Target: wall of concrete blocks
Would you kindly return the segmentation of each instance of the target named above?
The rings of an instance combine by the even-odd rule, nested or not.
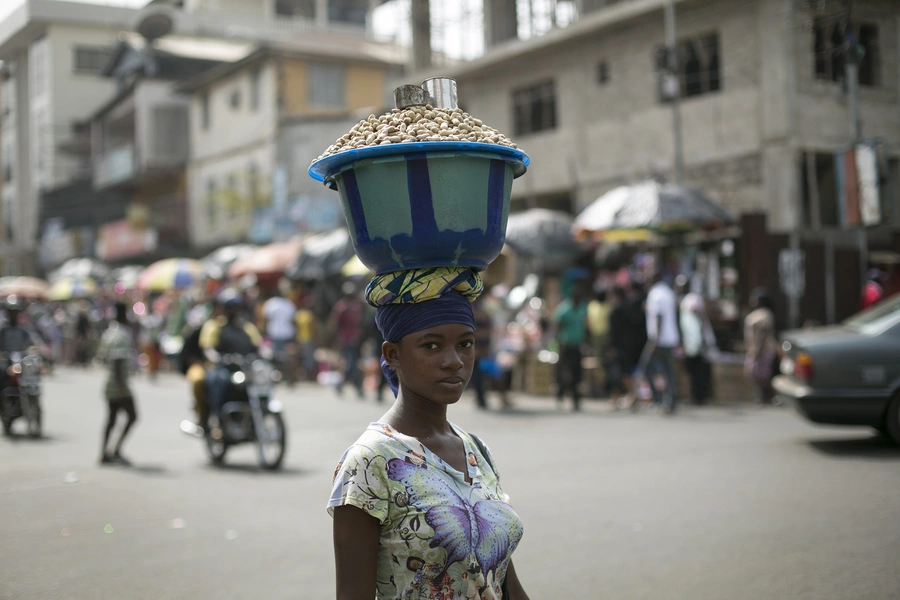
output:
[[[585,36],[520,54],[457,74],[463,108],[512,137],[533,158],[530,170],[513,188],[514,197],[532,197],[561,193],[572,194],[576,211],[612,187],[656,175],[671,176],[674,151],[671,108],[659,100],[654,52],[664,41],[662,11]],[[799,180],[798,157],[803,149],[817,146],[834,149],[841,141],[850,142],[847,101],[838,84],[816,81],[812,52],[813,39],[804,2],[777,0],[709,1],[678,3],[678,38],[718,32],[722,89],[718,92],[685,99],[681,103],[687,185],[700,187],[735,214],[759,210],[769,214],[769,225],[776,231],[789,231],[798,225]],[[886,136],[890,144],[900,144],[900,104],[897,81],[897,34],[900,6],[874,0],[859,3],[859,14],[878,19],[882,42],[883,86],[862,93],[865,134]],[[551,79],[556,82],[557,128],[525,136],[515,136],[512,91]],[[609,81],[599,84],[594,73],[601,60],[608,64]]]

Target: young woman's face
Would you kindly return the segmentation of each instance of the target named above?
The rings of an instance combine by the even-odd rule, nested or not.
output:
[[[387,344],[386,355],[389,364],[397,371],[402,388],[427,400],[442,404],[453,404],[459,400],[471,376],[475,359],[474,348],[474,331],[471,326],[460,324],[447,324],[434,327],[407,335],[397,344]]]

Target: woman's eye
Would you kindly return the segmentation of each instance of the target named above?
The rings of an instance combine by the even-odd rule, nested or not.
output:
[[[429,343],[423,344],[423,348],[425,349],[432,350],[437,348],[438,347],[436,343],[431,342]]]
[[[461,343],[461,347],[465,348],[469,348],[474,346],[474,342],[470,340],[469,341],[465,341]]]

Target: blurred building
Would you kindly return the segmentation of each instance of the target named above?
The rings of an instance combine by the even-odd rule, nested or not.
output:
[[[0,272],[7,274],[29,273],[36,270],[39,200],[41,194],[70,183],[90,179],[88,164],[61,149],[77,136],[79,124],[115,92],[115,83],[101,74],[115,47],[119,30],[130,28],[137,10],[51,0],[27,0],[0,23],[0,57],[2,61],[0,103],[0,145],[2,151],[2,176],[0,242]]]
[[[739,254],[740,284],[745,293],[754,285],[786,290],[779,271],[805,252],[805,293],[791,311],[793,316],[831,322],[855,311],[859,282],[866,269],[868,250],[900,248],[900,87],[898,49],[900,42],[900,2],[869,0],[844,1],[769,0],[675,0],[678,100],[685,185],[702,189],[736,217],[755,216],[745,227]],[[513,210],[533,206],[577,212],[609,189],[650,177],[673,179],[676,147],[665,37],[664,0],[636,0],[583,4],[575,19],[523,40],[522,3],[485,0],[485,53],[480,57],[453,67],[420,70],[412,79],[441,74],[457,78],[462,107],[513,138],[533,159],[529,171],[513,188]],[[861,139],[878,148],[877,160],[868,164],[876,173],[869,186],[876,215],[863,226],[852,154],[856,138],[851,113],[851,88],[846,80],[849,40],[855,40],[865,49],[858,57]],[[788,291],[778,296],[782,323],[788,324]]]
[[[252,51],[252,45],[217,40],[171,36],[149,39],[137,34],[125,34],[103,74],[117,80],[118,93],[90,117],[91,161],[93,168],[93,186],[98,193],[115,191],[122,197],[119,219],[105,221],[97,230],[96,258],[112,263],[126,260],[147,262],[162,255],[179,256],[189,254],[186,172],[189,149],[189,98],[174,89],[174,83],[192,78],[226,61],[242,58]],[[162,32],[140,28],[152,37]]]
[[[342,219],[336,196],[308,177],[306,171],[310,162],[362,117],[383,110],[405,57],[397,48],[346,36],[311,34],[294,43],[266,43],[245,58],[213,69],[182,84],[178,89],[191,95],[189,190],[191,236],[194,244],[202,248],[248,240],[261,243],[309,230],[327,229],[339,225]]]
[[[842,68],[831,64],[831,43],[840,13],[814,13],[804,1],[758,0],[743,2],[681,0],[676,2],[685,184],[704,189],[732,213],[765,211],[774,230],[787,231],[811,222],[802,174],[806,153],[829,154],[853,141]],[[664,37],[663,0],[645,2],[620,1],[584,14],[571,25],[526,41],[514,41],[492,47],[481,57],[450,70],[460,83],[460,97],[467,110],[511,136],[532,157],[532,166],[512,193],[523,203],[577,211],[609,189],[650,176],[673,177],[674,144],[670,103],[662,85]],[[860,67],[864,137],[881,137],[893,148],[900,144],[900,85],[898,81],[898,3],[873,0],[854,2],[853,27],[868,49]],[[835,219],[833,199],[824,199],[819,209]]]

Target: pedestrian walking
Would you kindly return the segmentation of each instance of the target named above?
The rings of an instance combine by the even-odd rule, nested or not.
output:
[[[335,305],[330,314],[330,324],[344,364],[344,377],[337,385],[336,390],[338,394],[342,395],[344,382],[350,381],[357,391],[359,399],[364,399],[364,394],[362,380],[362,374],[359,368],[359,355],[365,332],[363,321],[365,313],[365,309],[361,300],[355,296],[355,285],[351,282],[346,282],[342,288],[344,296]]]
[[[428,287],[425,281],[436,283],[428,295],[421,288],[409,294],[417,303],[379,305],[392,281],[408,272],[383,274],[370,287],[369,303],[378,304],[377,322],[383,336],[382,368],[396,397],[394,405],[343,454],[334,475],[332,493],[327,505],[333,521],[338,598],[496,598],[529,599],[513,568],[512,555],[523,535],[522,523],[501,487],[494,459],[482,441],[448,421],[447,408],[458,402],[471,376],[475,360],[475,318],[469,299],[483,288],[477,272],[460,268],[417,269],[411,285]]]
[[[557,402],[561,406],[567,391],[571,391],[574,411],[580,410],[580,387],[582,376],[582,347],[587,340],[587,302],[582,279],[577,279],[572,282],[571,294],[559,304],[554,313],[554,322],[559,356],[556,366],[556,390]]]
[[[777,350],[777,343],[774,310],[774,304],[767,291],[761,288],[757,288],[750,294],[749,305],[751,310],[744,319],[744,337],[746,352],[744,368],[744,374],[753,382],[758,394],[757,400],[762,403],[770,403],[775,395],[771,385],[778,359]]]
[[[588,303],[587,310],[587,325],[593,351],[597,361],[598,367],[602,367],[603,375],[603,392],[609,394],[614,384],[610,377],[610,366],[606,360],[609,332],[609,319],[612,308],[608,300],[607,290],[601,288]],[[592,382],[592,395],[599,396],[599,383],[596,377]]]
[[[109,324],[101,339],[97,355],[108,367],[109,373],[105,389],[105,396],[108,407],[108,418],[104,433],[100,460],[100,464],[119,463],[127,466],[131,464],[121,453],[123,443],[137,419],[135,400],[128,383],[131,359],[134,348],[134,341],[128,322],[128,309],[124,303],[116,303],[115,308],[115,320]],[[109,451],[111,435],[120,412],[124,413],[127,419],[119,438],[111,452]]]
[[[638,364],[643,347],[641,340],[646,337],[646,326],[643,318],[637,321],[634,308],[622,287],[614,287],[611,293],[611,309],[609,317],[609,342],[606,352],[608,368],[607,379],[610,385],[609,393],[621,395],[616,401],[616,405],[623,408],[635,406],[636,396],[633,377]]]
[[[677,383],[675,371],[675,352],[680,343],[680,335],[678,327],[678,312],[676,295],[662,274],[658,272],[654,277],[654,282],[647,294],[646,305],[646,320],[647,342],[642,354],[639,368],[650,386],[655,406],[670,414],[675,412],[677,401]]]
[[[493,320],[490,314],[484,308],[481,297],[473,305],[473,313],[475,317],[475,363],[470,383],[475,393],[477,407],[483,410],[487,410],[487,389],[496,374],[496,369],[492,349],[493,339],[492,335],[493,325]]]
[[[709,398],[712,370],[709,357],[717,353],[717,346],[715,336],[706,309],[704,300],[700,294],[693,292],[687,292],[683,297],[679,306],[679,318],[685,367],[689,377],[691,389],[691,396],[695,404],[701,405],[706,403]]]
[[[860,294],[859,306],[859,310],[864,310],[881,301],[885,296],[883,285],[885,277],[883,272],[877,269],[870,269],[866,275],[866,282]]]

